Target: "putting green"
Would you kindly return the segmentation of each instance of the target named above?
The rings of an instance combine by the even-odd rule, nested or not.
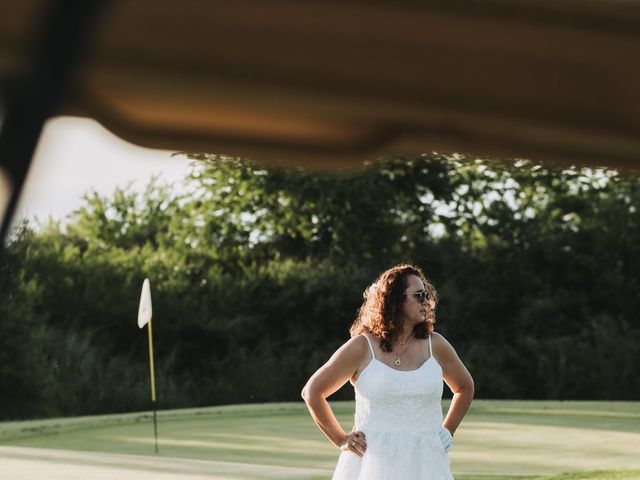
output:
[[[158,412],[160,456],[153,455],[153,428],[150,414],[132,414],[0,423],[0,472],[2,479],[9,460],[17,464],[38,461],[39,454],[50,465],[98,462],[107,467],[123,463],[135,472],[158,469],[164,474],[204,475],[208,478],[280,478],[329,479],[338,453],[316,428],[302,403],[243,405]],[[563,480],[591,479],[606,480],[640,479],[640,402],[550,402],[476,401],[456,436],[451,458],[454,474],[459,480],[520,479],[544,478]],[[344,427],[350,427],[353,412],[353,402],[337,402],[332,405]],[[584,473],[558,476],[564,472],[588,472]]]

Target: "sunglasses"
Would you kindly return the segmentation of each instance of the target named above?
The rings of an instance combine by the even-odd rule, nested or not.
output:
[[[403,293],[403,295],[415,295],[417,296],[420,303],[426,303],[429,297],[428,292],[423,290],[424,291],[408,293]]]

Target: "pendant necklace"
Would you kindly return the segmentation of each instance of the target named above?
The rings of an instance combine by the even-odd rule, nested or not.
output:
[[[409,345],[413,339],[413,334],[411,334],[409,338],[402,342],[396,342],[396,345],[407,345],[407,346],[402,353],[398,353],[394,362],[396,366],[400,366],[402,363],[400,356],[405,354],[409,347]]]

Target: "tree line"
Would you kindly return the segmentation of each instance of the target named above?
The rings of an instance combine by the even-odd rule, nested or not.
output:
[[[364,164],[362,170],[338,174],[297,169],[268,168],[245,160],[214,155],[189,155],[193,162],[181,193],[152,179],[144,194],[118,188],[111,197],[88,192],[81,207],[64,223],[52,221],[37,228],[25,222],[13,230],[0,263],[0,387],[0,412],[5,419],[145,410],[149,405],[146,335],[135,322],[141,283],[148,276],[152,287],[158,399],[161,408],[237,403],[297,400],[304,381],[346,339],[365,287],[385,268],[405,260],[420,265],[440,293],[436,328],[451,341],[475,378],[477,397],[521,399],[638,399],[640,386],[634,375],[640,362],[639,290],[640,252],[640,176],[608,169],[548,167],[528,161],[499,162],[458,155],[431,154],[411,157],[392,156]],[[349,386],[337,393],[335,398],[351,398]]]

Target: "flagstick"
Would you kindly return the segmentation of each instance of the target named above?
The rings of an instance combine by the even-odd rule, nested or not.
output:
[[[155,448],[155,453],[158,454],[158,442],[157,427],[156,404],[155,375],[154,374],[154,356],[153,352],[152,329],[152,321],[149,319],[148,326],[149,354],[150,364],[150,375],[151,391],[153,414],[154,426]]]
[[[141,330],[145,325],[148,325],[149,358],[150,372],[150,376],[151,396],[153,412],[155,445],[155,453],[158,454],[157,416],[156,409],[155,369],[154,364],[152,325],[152,305],[149,279],[145,278],[142,288],[138,312],[138,326]]]

